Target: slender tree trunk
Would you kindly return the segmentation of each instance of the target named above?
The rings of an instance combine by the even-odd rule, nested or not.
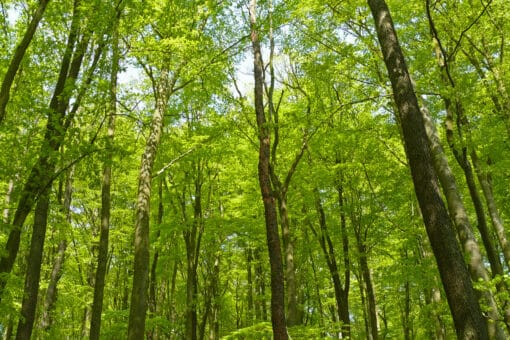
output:
[[[255,287],[255,302],[254,300],[255,307],[255,317],[257,321],[267,321],[267,313],[265,291],[266,288],[265,283],[265,278],[263,266],[262,265],[261,250],[258,246],[254,251],[254,255]]]
[[[487,327],[473,289],[472,284],[454,233],[453,227],[441,197],[432,162],[426,134],[418,103],[388,8],[384,0],[367,0],[375,21],[375,25],[384,59],[392,86],[394,98],[398,109],[398,120],[402,127],[406,153],[410,166],[416,193],[429,239],[435,256],[452,315],[458,337],[462,339],[488,339]]]
[[[482,170],[476,153],[473,149],[471,153],[471,159],[486,201],[487,206],[492,224],[496,232],[497,237],[502,250],[504,259],[508,269],[510,269],[510,243],[508,240],[505,228],[502,220],[499,214],[493,193],[491,179],[490,175]]]
[[[211,282],[211,294],[212,300],[210,317],[209,340],[220,340],[220,324],[219,319],[220,305],[219,301],[220,293],[220,252],[216,256],[212,275],[213,275]]]
[[[168,100],[171,92],[168,86],[168,71],[163,70],[159,80],[155,86],[158,92],[155,94],[156,100],[156,107],[152,119],[149,137],[142,157],[139,178],[136,208],[135,235],[134,247],[135,249],[133,283],[131,295],[131,300],[128,329],[128,339],[133,340],[143,339],[145,336],[145,323],[148,300],[147,295],[150,259],[149,248],[149,233],[151,185],[152,171],[162,132],[164,114],[166,110]]]
[[[490,279],[489,275],[484,265],[482,255],[468,218],[467,212],[460,196],[453,173],[449,167],[447,158],[441,145],[437,130],[426,108],[421,109],[431,149],[434,166],[445,195],[449,212],[457,229],[457,232],[465,253],[468,259],[468,264],[472,279],[476,282],[481,279],[487,283]],[[500,314],[493,295],[490,290],[484,290],[482,294],[486,303],[489,307],[488,316],[490,320],[488,323],[489,337],[494,338],[502,339],[506,337],[497,323],[500,318]]]
[[[53,323],[53,317],[52,313],[55,307],[57,296],[57,286],[62,274],[62,269],[65,259],[65,252],[67,248],[67,242],[66,237],[62,235],[62,238],[59,243],[56,256],[54,261],[46,294],[44,301],[41,324],[42,329],[49,330]],[[66,180],[63,200],[62,205],[62,210],[65,216],[66,222],[70,224],[71,218],[70,213],[70,209],[72,197],[72,184],[74,169],[71,168]],[[58,201],[62,201],[60,197]]]
[[[203,166],[199,160],[196,166],[196,172],[193,208],[194,213],[192,222],[188,229],[184,233],[184,238],[186,246],[187,270],[186,293],[186,340],[197,340],[198,317],[197,313],[198,305],[197,301],[198,297],[198,274],[197,272],[203,226],[202,202]],[[185,202],[182,202],[182,208],[185,209]]]
[[[256,0],[251,0],[250,5],[250,19],[251,39],[254,58],[254,72],[255,86],[254,93],[256,114],[259,138],[259,162],[258,166],[259,180],[265,214],[267,240],[271,271],[271,315],[273,331],[274,340],[287,340],[288,338],[286,325],[283,268],[277,218],[276,201],[272,191],[270,173],[270,135],[264,111],[263,94],[263,76],[264,70],[258,33],[256,29]]]
[[[327,228],[325,214],[320,199],[318,190],[314,189],[315,193],[316,208],[319,220],[320,232],[318,232],[310,225],[313,233],[317,237],[326,260],[333,284],[337,308],[338,318],[342,323],[341,332],[343,338],[350,338],[350,332],[349,306],[348,301],[348,287],[347,278],[345,289],[342,284],[337,263],[334,247]]]
[[[252,248],[248,246],[246,250],[247,277],[247,325],[249,326],[253,324],[255,312],[254,314],[253,283],[252,265],[253,261],[253,252]]]
[[[45,10],[49,0],[40,0],[37,8],[29,24],[21,41],[17,46],[1,85],[0,92],[0,125],[6,117],[6,109],[10,96],[10,90],[14,81],[15,76],[31,41],[36,31],[38,25],[43,16]]]
[[[39,198],[35,208],[34,221],[29,254],[27,258],[27,269],[25,281],[24,292],[21,310],[21,317],[17,328],[16,339],[22,340],[25,339],[30,339],[32,333],[38,296],[41,264],[44,245],[49,207],[49,199],[50,189],[48,188]]]
[[[157,269],[159,257],[159,249],[155,248],[150,272],[149,291],[149,304],[148,302],[149,311],[152,315],[156,314],[157,308],[157,298],[156,294],[157,276]],[[156,222],[160,229],[162,222],[164,212],[163,197],[163,179],[160,179],[158,187],[158,205],[157,220]],[[158,339],[158,334],[157,329],[153,329],[149,330],[147,337],[149,339]],[[156,235],[156,240],[158,240],[160,236],[160,230],[158,228]]]
[[[107,270],[109,241],[110,218],[111,202],[111,189],[113,150],[115,127],[115,121],[117,97],[117,80],[119,68],[119,39],[118,28],[121,12],[121,8],[117,6],[112,31],[112,60],[110,78],[108,126],[105,151],[105,159],[103,167],[103,174],[101,190],[101,219],[97,263],[94,284],[94,294],[91,312],[91,321],[90,326],[89,339],[94,340],[99,339],[101,326],[101,316],[102,312],[105,282]]]
[[[403,315],[403,321],[402,319],[404,334],[404,339],[406,340],[410,340],[413,338],[412,335],[412,330],[411,317],[410,319],[411,313],[411,309],[410,286],[410,282],[406,279],[405,286],[404,308]]]
[[[365,285],[367,303],[368,319],[369,328],[368,338],[372,340],[378,340],[378,324],[376,308],[376,302],[374,289],[371,275],[370,270],[368,266],[367,256],[367,252],[366,247],[364,241],[359,238],[357,234],[357,241],[359,256],[359,262],[361,274],[363,278]]]
[[[197,340],[197,326],[198,322],[197,315],[197,297],[198,293],[197,284],[197,274],[195,268],[194,259],[194,255],[192,251],[187,257],[187,269],[186,292],[186,340]]]
[[[319,327],[323,328],[324,324],[323,318],[324,314],[324,309],[322,301],[319,283],[319,280],[317,276],[317,271],[314,259],[314,254],[310,252],[309,256],[313,275],[314,292],[316,296],[317,301],[317,305],[318,323]]]

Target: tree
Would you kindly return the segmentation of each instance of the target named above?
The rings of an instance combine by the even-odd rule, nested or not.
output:
[[[451,222],[441,198],[435,172],[433,167],[425,130],[417,100],[387,5],[383,0],[369,0],[368,3],[372,12],[378,37],[386,66],[392,84],[394,99],[398,109],[398,119],[402,127],[404,141],[417,197],[419,202],[424,221],[439,269],[454,321],[458,338],[488,338],[487,329],[479,306],[476,300],[474,291],[452,228]]]
[[[112,55],[112,60],[109,90],[110,102],[109,100],[108,127],[106,146],[106,152],[101,191],[101,218],[100,237],[98,249],[98,258],[95,278],[94,283],[94,299],[91,312],[90,339],[99,339],[101,326],[101,318],[104,294],[104,288],[108,259],[109,237],[111,206],[111,190],[112,168],[114,149],[115,116],[117,112],[117,91],[120,53],[119,48],[119,35],[118,28],[120,19],[125,2],[120,0],[116,3],[115,12],[115,16],[113,19],[111,51]]]
[[[266,115],[264,110],[263,77],[264,69],[259,38],[258,39],[256,8],[256,0],[250,1],[250,33],[253,53],[255,86],[254,90],[255,106],[255,111],[258,130],[259,148],[259,160],[258,169],[260,189],[264,206],[266,227],[267,243],[271,267],[271,304],[273,332],[274,339],[283,340],[288,338],[286,326],[284,300],[284,284],[282,260],[276,208],[276,200],[271,186],[270,167],[270,150],[271,146],[269,129],[267,125]]]

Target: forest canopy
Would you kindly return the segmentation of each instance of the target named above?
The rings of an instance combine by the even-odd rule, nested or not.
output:
[[[510,62],[506,59],[510,51],[510,2],[503,0],[366,0],[290,0],[89,0],[4,0],[0,4],[0,150],[0,306],[0,332],[5,339],[339,339],[506,339],[510,337],[510,248],[508,228],[510,221]]]

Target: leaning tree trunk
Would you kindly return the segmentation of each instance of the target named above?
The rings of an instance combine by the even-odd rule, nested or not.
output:
[[[159,91],[155,94],[156,100],[156,105],[152,120],[149,138],[147,139],[145,150],[142,156],[139,178],[136,208],[135,235],[134,246],[135,250],[134,261],[134,272],[128,328],[128,339],[133,340],[143,339],[145,336],[145,323],[148,300],[147,292],[149,273],[149,237],[150,203],[152,171],[162,132],[164,114],[166,110],[168,100],[171,92],[168,81],[168,70],[163,70],[159,80],[155,87]]]
[[[250,5],[250,23],[252,47],[254,58],[254,75],[255,85],[254,89],[255,109],[259,139],[259,156],[258,171],[259,181],[265,214],[267,243],[270,261],[271,275],[271,315],[273,331],[274,340],[288,340],[285,316],[285,308],[284,285],[283,268],[277,217],[276,200],[272,191],[270,173],[270,135],[264,111],[263,95],[263,78],[264,68],[262,60],[260,43],[256,26],[256,0],[251,0]]]
[[[379,41],[393,90],[394,99],[398,109],[398,120],[401,124],[406,152],[410,167],[416,194],[419,203],[427,233],[434,253],[453,319],[458,337],[464,339],[488,339],[487,326],[476,298],[470,277],[454,233],[453,227],[441,196],[432,162],[426,134],[418,103],[403,54],[400,47],[389,10],[384,0],[367,0],[372,12]]]
[[[447,203],[448,209],[456,227],[458,236],[463,248],[464,252],[467,256],[467,260],[472,279],[476,282],[480,279],[487,282],[491,279],[484,265],[482,254],[468,218],[467,212],[460,196],[455,179],[439,139],[438,133],[426,107],[421,109],[428,137],[435,169],[444,192]],[[498,325],[500,314],[493,295],[490,290],[484,290],[482,293],[485,303],[489,305],[488,316],[490,320],[488,323],[489,337],[501,339],[505,338],[502,330]]]
[[[501,217],[497,208],[496,202],[494,198],[490,174],[482,170],[476,153],[473,149],[471,153],[471,159],[485,198],[492,224],[496,232],[497,237],[502,250],[503,255],[506,265],[510,270],[510,243],[508,240],[505,228]]]
[[[47,5],[50,0],[40,0],[37,8],[29,24],[21,41],[17,46],[1,85],[0,92],[0,125],[5,118],[6,114],[6,109],[10,96],[10,90],[14,81],[14,79],[30,43],[35,33],[39,23],[42,18]]]

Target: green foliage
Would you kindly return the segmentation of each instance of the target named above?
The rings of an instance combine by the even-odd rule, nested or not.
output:
[[[163,338],[184,339],[186,324],[189,250],[184,239],[196,228],[196,239],[197,292],[195,297],[199,329],[222,339],[270,339],[270,273],[257,172],[257,132],[253,110],[251,62],[246,3],[230,1],[126,1],[120,20],[121,69],[117,97],[116,129],[113,149],[110,242],[101,334],[106,339],[126,338],[133,270],[134,210],[140,160],[155,103],[154,88],[163,72],[169,72],[170,97],[166,105],[163,135],[155,164],[151,202],[151,266],[158,252],[155,274],[155,305],[148,315],[146,328]],[[352,339],[366,338],[367,298],[360,258],[366,256],[375,294],[381,338],[400,338],[408,325],[414,338],[434,338],[438,320],[453,337],[453,328],[436,268],[418,211],[387,80],[367,6],[359,1],[294,1],[261,1],[258,6],[263,58],[267,63],[271,28],[275,43],[275,85],[273,99],[279,114],[269,122],[272,144],[278,139],[272,166],[275,173],[282,182],[305,142],[306,147],[286,192],[303,324],[288,329],[292,339],[334,338],[340,330],[332,279],[322,247],[316,200],[321,204],[343,284],[347,268],[350,272],[349,310]],[[89,85],[81,72],[76,87],[69,91],[74,104],[81,87],[86,89],[58,156],[42,272],[35,338],[79,338],[88,333],[87,309],[91,307],[99,236],[102,171],[106,156],[111,60],[111,31],[116,1],[82,1],[84,26],[94,30],[92,47],[86,52],[84,66],[90,67],[95,49],[103,42],[103,53]],[[462,147],[479,152],[482,170],[490,174],[495,199],[504,223],[510,223],[510,195],[507,184],[510,173],[509,123],[510,87],[508,49],[504,33],[509,31],[508,1],[494,0],[483,14],[485,2],[461,1],[433,2],[432,14],[450,63],[455,90],[444,86],[431,37],[423,1],[388,0],[421,102],[429,108],[439,128],[445,116],[443,96],[454,95],[463,103],[469,124],[463,125]],[[72,13],[73,1],[51,1],[14,83],[6,120],[0,127],[0,206],[6,215],[0,223],[0,242],[3,254],[21,193],[32,167],[39,156],[48,114],[48,106],[63,54]],[[17,325],[32,224],[30,216],[24,226],[16,265],[9,278],[0,306],[0,326]],[[5,72],[10,54],[26,25],[34,2],[2,1],[0,9],[0,43],[0,78]],[[41,328],[44,295],[50,280],[60,240],[68,241],[51,327],[47,331]],[[501,307],[509,300],[508,292],[497,287],[509,283],[508,275],[474,284],[479,291],[492,291]],[[65,179],[73,171],[70,217],[61,209]],[[475,216],[459,167],[453,166],[471,218]],[[348,254],[344,259],[342,215],[345,219]],[[197,185],[201,186],[201,213],[196,213]],[[15,185],[7,201],[10,181]],[[266,84],[270,84],[269,70],[266,66]],[[339,202],[339,187],[345,200]],[[447,150],[451,164],[454,156]]]

